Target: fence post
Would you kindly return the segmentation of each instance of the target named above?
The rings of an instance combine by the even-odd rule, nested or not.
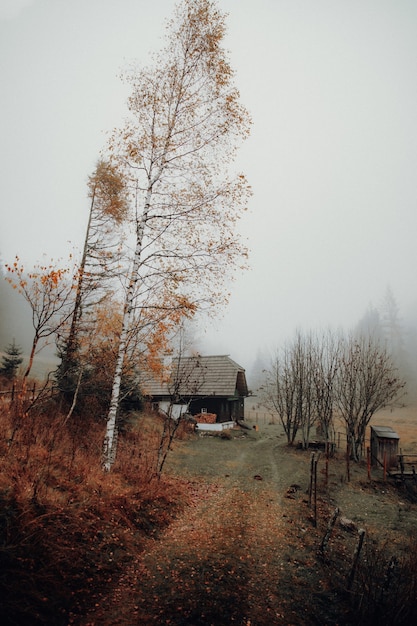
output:
[[[329,465],[330,447],[330,443],[327,439],[326,442],[326,449],[325,447],[326,453],[325,473],[325,484],[326,490],[328,486],[329,472]]]
[[[404,480],[404,457],[402,453],[402,451],[399,456],[399,460],[401,475],[402,480]]]
[[[354,579],[357,566],[364,539],[365,533],[365,529],[359,529],[358,532],[359,537],[358,539],[358,543],[355,550],[351,569],[348,580],[348,589],[351,589],[352,584]]]
[[[314,527],[318,526],[317,525],[317,471],[318,457],[314,459],[314,523]]]
[[[308,506],[311,507],[311,502],[313,486],[313,476],[314,456],[314,452],[311,453],[310,466],[310,479],[308,493]]]
[[[313,525],[316,526],[317,524],[317,467],[318,461],[320,457],[320,453],[317,454],[313,451],[311,455],[310,466],[310,480],[308,492],[308,505],[311,509],[312,500],[313,498]]]
[[[324,556],[324,551],[327,546],[329,540],[333,529],[335,525],[337,518],[339,514],[339,509],[340,508],[336,507],[331,518],[329,519],[327,530],[323,538],[318,551],[320,556]]]
[[[350,443],[348,439],[347,443],[346,452],[346,463],[347,477],[347,481],[350,482]]]

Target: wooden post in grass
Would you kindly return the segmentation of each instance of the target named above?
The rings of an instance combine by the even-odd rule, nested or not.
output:
[[[399,460],[401,475],[402,480],[404,480],[404,457],[401,450],[399,457]]]
[[[326,532],[321,542],[318,552],[320,557],[322,557],[329,541],[331,534],[336,522],[337,518],[339,515],[339,509],[340,508],[336,507],[331,518],[329,520]]]
[[[365,529],[358,529],[358,541],[353,557],[352,565],[349,576],[348,581],[348,589],[351,589],[355,575],[356,570],[365,535]]]
[[[314,457],[314,452],[311,453],[310,466],[310,477],[308,493],[308,506],[311,507],[312,494],[313,490],[313,477]]]
[[[314,489],[314,501],[313,499],[314,505],[314,514],[313,523],[315,528],[317,525],[317,467],[319,455],[314,460],[314,475],[313,479]]]
[[[329,465],[330,447],[330,443],[327,439],[325,446],[326,445],[325,449],[326,453],[325,474],[325,484],[326,490],[328,486],[329,470]]]
[[[387,567],[384,579],[383,589],[382,593],[383,593],[389,589],[393,575],[395,571],[398,562],[396,556],[391,556],[390,560]]]
[[[350,444],[348,439],[347,443],[346,452],[346,464],[347,478],[347,482],[350,482]]]
[[[314,451],[311,455],[310,466],[310,479],[308,493],[308,504],[311,509],[312,501],[313,499],[313,523],[315,527],[317,524],[317,466],[320,455],[320,451],[316,454]]]
[[[371,453],[369,445],[367,448],[367,468],[368,480],[371,480]]]
[[[383,478],[384,482],[386,481],[387,467],[386,453],[384,450],[383,461]]]

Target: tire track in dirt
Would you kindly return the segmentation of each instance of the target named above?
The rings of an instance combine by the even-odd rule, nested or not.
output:
[[[274,437],[254,438],[245,441],[219,442],[206,442],[199,448],[202,455],[198,460],[204,464],[204,451],[212,455],[212,464],[204,466],[206,476],[199,481],[199,495],[158,539],[148,541],[140,559],[128,567],[107,602],[82,621],[82,625],[143,625],[162,624],[200,626],[237,624],[243,626],[279,626],[295,624],[316,624],[307,615],[300,621],[298,600],[291,581],[297,581],[298,592],[303,593],[303,605],[309,607],[307,583],[300,583],[304,571],[309,570],[309,587],[314,573],[309,562],[293,559],[303,530],[292,520],[291,507],[294,503],[287,501],[284,513],[283,502],[289,474],[292,478],[304,471],[295,461],[293,470],[288,474],[288,465],[293,459],[287,459],[286,472],[281,472]],[[223,455],[220,463],[213,463],[216,451]],[[189,479],[185,455],[183,468]]]

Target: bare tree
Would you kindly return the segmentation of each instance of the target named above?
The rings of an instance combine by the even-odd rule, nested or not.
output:
[[[280,407],[280,417],[287,435],[288,443],[293,444],[297,432],[301,432],[303,448],[308,448],[312,429],[317,419],[316,385],[317,381],[317,350],[315,344],[315,339],[312,333],[304,334],[298,329],[293,340],[285,346],[281,370],[279,375],[280,381],[275,376],[275,404]]]
[[[340,356],[341,336],[329,330],[317,337],[314,345],[313,372],[314,395],[316,419],[318,428],[325,441],[334,441],[335,437],[334,416],[334,410],[336,383],[336,379],[340,363]]]
[[[313,339],[311,334],[304,336],[301,331],[297,331],[294,340],[286,343],[283,349],[277,354],[271,368],[267,373],[266,383],[263,388],[265,401],[267,407],[277,412],[287,437],[288,444],[292,445],[298,432],[301,431],[303,447],[308,447],[311,430],[316,418],[314,399],[313,368]]]
[[[318,425],[326,441],[334,438],[334,404],[335,380],[339,365],[340,339],[329,330],[321,335],[311,332],[304,334],[298,330],[293,340],[286,343],[284,347],[277,355],[267,376],[266,383],[263,388],[267,406],[277,412],[285,431],[288,443],[292,445],[298,432],[301,432],[303,448],[308,448],[313,425]]]
[[[313,337],[311,333],[303,335],[299,330],[293,343],[293,368],[297,401],[297,419],[301,431],[303,448],[307,449],[309,445],[311,430],[316,421],[317,416],[315,400],[314,371],[315,364],[314,359],[315,354]]]
[[[337,408],[345,423],[348,443],[354,460],[360,460],[362,456],[367,425],[375,413],[398,397],[405,384],[399,376],[390,354],[378,341],[369,336],[357,338],[353,336],[345,338],[329,331],[320,337],[311,334],[303,335],[298,331],[294,341],[287,344],[275,359],[269,372],[264,389],[267,407],[275,409],[284,427],[289,445],[293,443],[297,432],[301,431],[303,446],[308,447],[312,425],[317,424],[322,428],[324,438],[329,442],[334,436],[334,413]]]
[[[150,291],[156,295],[151,307],[165,312],[166,319],[180,321],[181,314],[193,315],[197,309],[221,304],[227,295],[224,286],[238,264],[243,262],[246,252],[236,232],[236,223],[245,207],[250,190],[243,175],[229,176],[229,164],[233,160],[238,143],[249,134],[249,119],[246,111],[239,103],[239,94],[233,84],[233,74],[222,45],[225,29],[224,18],[212,0],[184,0],[178,6],[173,19],[168,23],[168,45],[155,57],[153,66],[130,73],[126,78],[133,88],[129,102],[130,119],[122,129],[114,134],[110,143],[111,154],[125,171],[135,195],[135,232],[134,255],[127,285],[118,356],[114,376],[112,397],[108,414],[103,466],[108,471],[114,462],[121,375],[133,319]]]
[[[297,394],[297,386],[296,379],[294,375],[294,363],[292,349],[287,343],[282,350],[278,351],[272,362],[270,369],[266,371],[266,379],[264,384],[261,389],[265,406],[271,410],[276,411],[284,429],[289,446],[293,444],[300,425],[299,419],[300,415]]]
[[[398,397],[405,385],[404,381],[398,376],[398,371],[394,364],[390,353],[376,340],[369,336],[357,338],[348,337],[343,343],[337,378],[337,389],[334,397],[336,405],[345,423],[348,443],[351,455],[354,460],[358,461],[362,458],[367,427],[372,417],[376,412],[389,404]]]
[[[174,438],[187,413],[194,396],[200,391],[206,379],[206,369],[202,363],[200,355],[187,356],[187,344],[184,326],[182,326],[177,337],[177,348],[175,352],[175,356],[172,360],[167,386],[170,397],[159,445],[157,463],[157,472],[160,477]]]

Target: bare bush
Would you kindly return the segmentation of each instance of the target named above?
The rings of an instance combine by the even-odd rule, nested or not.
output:
[[[417,622],[417,536],[413,536],[402,553],[392,556],[389,544],[379,546],[371,541],[366,542],[364,555],[360,562],[356,577],[356,584],[352,592],[352,600],[358,624],[383,624],[387,626],[405,626]]]

